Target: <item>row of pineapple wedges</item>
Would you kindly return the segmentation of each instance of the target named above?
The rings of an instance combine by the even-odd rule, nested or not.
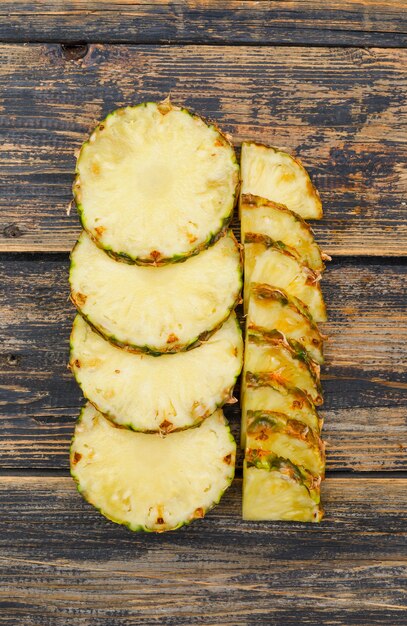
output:
[[[134,530],[166,531],[203,516],[218,501],[234,477],[236,446],[220,407],[233,399],[233,388],[242,366],[243,342],[234,309],[239,302],[242,283],[241,250],[229,228],[239,183],[239,168],[232,145],[218,129],[198,117],[165,101],[117,110],[98,125],[79,153],[74,188],[75,200],[84,230],[71,254],[71,298],[78,310],[71,336],[70,366],[88,401],[77,423],[71,449],[71,472],[83,496],[107,517]],[[290,482],[288,502],[285,493],[270,486],[272,450],[260,444],[256,427],[273,418],[273,433],[281,432],[278,472],[285,479],[299,476],[313,498],[318,488],[310,485],[306,459],[291,456],[290,438],[303,425],[300,438],[307,442],[318,435],[320,425],[311,401],[320,402],[302,369],[310,367],[313,381],[317,379],[317,366],[309,363],[321,360],[321,337],[310,317],[320,298],[313,263],[320,255],[307,226],[290,212],[246,194],[259,192],[246,186],[262,177],[270,182],[274,195],[261,194],[281,202],[288,198],[312,205],[303,209],[309,218],[315,193],[303,169],[285,153],[275,152],[276,159],[258,160],[255,144],[245,144],[242,157],[243,191],[241,207],[245,246],[245,296],[248,309],[247,348],[243,388],[243,421],[248,423],[243,515],[249,519],[309,519],[309,502],[295,493]],[[262,357],[265,345],[289,354],[302,343],[295,366],[301,369],[288,386],[273,373]],[[304,290],[285,295],[277,278],[294,270],[284,264],[296,263],[305,277]],[[293,498],[303,517],[286,514]],[[258,260],[267,256],[259,281]],[[299,255],[313,269],[298,264]],[[291,335],[286,325],[296,327]]]
[[[72,300],[78,310],[71,336],[70,366],[87,402],[77,423],[71,448],[71,472],[82,495],[108,518],[131,529],[161,532],[174,529],[202,516],[217,503],[234,477],[236,445],[220,407],[233,399],[233,388],[242,367],[244,340],[233,308],[241,301],[242,275],[241,249],[228,226],[232,215],[239,181],[239,169],[232,145],[216,128],[205,123],[202,119],[165,101],[116,110],[98,125],[79,152],[73,191],[83,230],[71,254],[70,284]]]
[[[326,321],[326,311],[319,283],[327,256],[321,253],[310,228],[303,218],[319,219],[323,214],[319,196],[302,165],[290,156],[275,149],[245,142],[242,148],[242,192],[240,200],[241,233],[244,244],[244,300],[246,319],[245,355],[242,382],[242,419],[241,442],[245,451],[243,493],[243,517],[248,520],[286,520],[308,522],[319,522],[323,514],[320,502],[320,485],[325,473],[325,450],[320,436],[322,421],[314,408],[322,403],[320,379],[320,365],[323,360],[323,336],[315,323]]]

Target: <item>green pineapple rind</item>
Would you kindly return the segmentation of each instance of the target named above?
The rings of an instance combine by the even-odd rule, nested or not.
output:
[[[292,309],[295,313],[303,318],[303,322],[309,329],[309,337],[315,349],[313,354],[318,356],[317,364],[322,364],[324,360],[323,355],[323,342],[326,337],[322,335],[312,317],[307,306],[300,299],[288,295],[282,288],[276,288],[266,284],[256,283],[251,283],[250,290],[250,296],[256,300],[261,301],[263,300],[269,302],[277,301],[284,307]],[[304,343],[295,340],[291,340],[291,344],[295,342],[303,347],[307,353],[309,360],[316,360],[307,349]],[[271,330],[257,326],[261,331],[267,333]],[[286,338],[289,344],[291,338]]]
[[[253,326],[247,331],[247,342],[259,345],[265,345],[267,344],[279,346],[288,352],[292,358],[297,360],[304,364],[307,369],[314,384],[317,394],[312,400],[315,405],[320,405],[323,403],[322,390],[319,373],[319,367],[309,356],[303,345],[296,341],[292,340],[287,340],[285,336],[278,330],[265,331]]]
[[[302,441],[315,451],[318,458],[322,470],[320,473],[321,478],[324,478],[325,456],[325,445],[316,432],[302,422],[279,412],[269,411],[265,410],[253,411],[249,410],[247,413],[247,426],[246,430],[248,443],[246,447],[251,448],[256,444],[252,440],[257,438],[256,445],[262,450],[262,435],[267,436],[267,432],[281,433]]]
[[[325,268],[324,260],[328,260],[331,258],[322,252],[315,240],[311,226],[296,212],[287,208],[287,206],[272,201],[253,194],[242,194],[240,197],[240,210],[245,209],[255,209],[258,207],[269,207],[274,210],[277,210],[291,217],[294,221],[298,223],[301,229],[309,239],[316,257],[318,257],[318,261],[314,260],[312,264],[305,259],[301,252],[294,247],[283,243],[282,241],[275,241],[276,244],[287,250],[301,261],[307,264],[315,271],[323,271]]]

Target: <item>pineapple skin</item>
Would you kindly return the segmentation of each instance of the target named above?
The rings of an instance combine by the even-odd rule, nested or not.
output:
[[[266,469],[269,471],[276,471],[306,486],[315,502],[319,503],[320,499],[320,486],[322,481],[321,477],[310,472],[305,468],[298,465],[287,459],[277,455],[269,451],[256,448],[248,448],[246,451],[246,461],[247,467],[254,467],[258,469]]]
[[[277,413],[272,411],[248,411],[247,416],[247,450],[255,449],[260,450],[269,454],[278,454],[273,448],[273,434],[282,434],[304,443],[312,452],[314,457],[313,464],[317,466],[315,470],[305,466],[299,459],[286,457],[289,461],[297,466],[305,467],[308,472],[316,474],[323,480],[325,473],[325,445],[316,432],[302,422],[281,413]]]
[[[246,233],[244,243],[253,245],[254,247],[248,256],[245,246],[245,261],[244,270],[245,274],[244,281],[244,309],[247,313],[250,287],[252,282],[270,284],[273,288],[284,289],[292,297],[294,296],[305,304],[309,309],[315,322],[323,322],[327,321],[327,313],[320,286],[321,272],[313,270],[300,259],[298,253],[281,242],[275,242],[271,238],[261,234],[250,233]],[[275,263],[285,262],[296,266],[296,271],[301,273],[303,283],[300,289],[301,292],[308,287],[312,287],[314,292],[313,297],[318,299],[311,305],[304,296],[300,298],[299,294],[291,293],[288,285],[273,284],[267,280],[267,276],[256,277],[257,265],[253,260],[262,262],[263,258],[262,251],[266,256],[268,251],[280,257]],[[254,273],[255,278],[251,278]],[[253,266],[249,269],[252,262]],[[262,270],[264,273],[264,266]]]
[[[267,373],[255,373],[247,371],[242,382],[241,393],[242,412],[241,423],[241,447],[243,450],[246,446],[246,436],[247,414],[249,410],[275,411],[291,417],[296,420],[308,426],[316,433],[320,434],[323,423],[322,419],[318,414],[314,405],[311,399],[306,392],[296,387],[290,387],[280,383]],[[264,396],[262,399],[262,392],[264,392]],[[248,405],[253,407],[250,410]]]
[[[256,302],[253,306],[264,307],[265,312],[268,306],[279,306],[287,312],[283,317],[282,325],[276,324],[273,329],[281,332],[286,338],[288,342],[292,339],[303,347],[308,354],[310,359],[320,364],[324,362],[323,353],[323,343],[325,336],[322,335],[309,312],[308,307],[295,297],[290,298],[286,292],[282,289],[274,288],[266,284],[251,283],[248,322],[248,328],[256,327],[256,323],[252,322],[250,311],[250,303]],[[301,324],[304,328],[303,335],[304,339],[297,339],[289,337],[294,332],[288,333],[284,331],[284,324],[290,315],[297,327]],[[271,328],[258,326],[264,332],[270,332]]]
[[[301,262],[307,264],[313,271],[323,271],[325,268],[324,260],[330,260],[329,256],[323,253],[314,238],[313,232],[311,227],[299,214],[283,205],[252,194],[242,194],[240,198],[240,212],[245,211],[256,211],[257,208],[270,209],[273,211],[290,218],[294,226],[298,226],[298,230],[302,231],[304,238],[301,245],[305,245],[312,250],[305,254],[301,250],[280,240],[274,241],[275,245],[279,245],[283,249],[285,249],[298,258]],[[242,221],[242,240],[244,241],[246,233],[254,233],[250,228],[243,230],[243,219]]]
[[[231,142],[215,123],[208,121],[204,118],[185,108],[172,105],[168,97],[167,99],[159,103],[152,101],[140,103],[132,107],[122,107],[111,112],[94,128],[88,140],[83,143],[76,162],[75,173],[72,189],[74,201],[82,228],[86,231],[96,245],[102,249],[115,260],[131,264],[154,266],[160,266],[172,263],[182,262],[215,244],[227,231],[233,217],[234,209],[238,199],[240,187],[239,168],[236,153]],[[176,254],[170,257],[157,257],[153,254],[143,257],[133,256],[122,251],[114,251],[112,247],[102,243],[99,237],[87,226],[84,207],[81,200],[81,186],[79,165],[82,149],[94,140],[103,129],[108,119],[121,115],[129,108],[141,108],[149,105],[156,105],[163,114],[172,110],[177,110],[195,119],[202,121],[217,132],[223,142],[232,148],[232,162],[236,166],[235,187],[230,209],[228,213],[221,219],[218,229],[214,232],[209,233],[206,240],[183,254]]]
[[[288,355],[293,362],[297,361],[302,364],[306,371],[309,375],[315,387],[315,393],[311,397],[313,404],[318,405],[323,404],[322,389],[320,379],[320,369],[318,364],[311,360],[302,345],[292,340],[288,341],[281,332],[276,330],[268,331],[252,327],[248,330],[246,339],[247,343],[246,350],[250,350],[250,344],[266,347],[272,351],[273,347]],[[283,384],[291,385],[290,381],[286,380]],[[263,367],[259,372],[263,373],[266,371]],[[269,374],[273,378],[273,371]],[[277,380],[279,375],[275,374]],[[298,383],[296,386],[301,387]]]

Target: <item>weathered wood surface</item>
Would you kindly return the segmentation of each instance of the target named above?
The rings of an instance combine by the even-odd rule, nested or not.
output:
[[[241,480],[236,480],[219,505],[208,517],[174,533],[164,535],[136,534],[105,520],[80,498],[70,477],[43,477],[0,477],[2,512],[0,518],[0,578],[0,624],[15,624],[10,617],[27,626],[59,626],[78,625],[116,626],[124,624],[212,625],[227,624],[324,624],[403,625],[407,615],[406,579],[407,569],[406,531],[407,519],[407,479],[329,478],[324,485],[324,499],[329,514],[319,527],[294,523],[247,523],[240,520]]]
[[[405,0],[250,1],[78,0],[6,0],[0,3],[0,186],[0,479],[0,626],[117,626],[147,624],[191,625],[248,624],[404,626],[407,622],[406,477],[407,415],[406,389],[406,263],[399,259],[366,259],[407,255],[406,197],[407,179],[405,167],[407,66],[406,4]],[[241,479],[237,478],[219,506],[205,519],[169,535],[136,535],[107,521],[81,499],[67,473],[69,441],[81,402],[81,395],[67,368],[69,330],[74,313],[68,301],[67,254],[33,255],[29,252],[65,252],[70,249],[80,228],[74,210],[67,216],[75,152],[94,124],[113,108],[144,100],[155,100],[170,93],[173,99],[217,121],[238,143],[248,138],[285,147],[302,158],[322,194],[326,218],[314,227],[325,250],[336,256],[322,282],[330,311],[324,375],[328,477],[322,488],[327,517],[321,526],[277,523],[247,523],[240,520]],[[236,434],[238,430],[238,406],[226,408]],[[352,474],[348,470],[395,473]],[[281,42],[302,47],[270,47]],[[311,44],[335,46],[331,48],[305,47]]]
[[[323,198],[326,219],[318,226],[318,236],[327,252],[337,255],[407,255],[405,146],[407,114],[405,105],[407,50],[372,49],[218,46],[127,46],[92,45],[83,50],[83,58],[73,59],[71,52],[56,45],[4,45],[0,47],[1,120],[1,142],[0,249],[4,251],[65,251],[71,248],[78,231],[78,222],[74,211],[66,217],[74,164],[74,153],[96,122],[117,106],[159,98],[170,93],[174,101],[182,103],[217,121],[225,131],[232,133],[236,145],[248,138],[285,147],[299,155],[310,170]]]
[[[368,259],[362,260],[339,259],[330,264],[324,276],[323,287],[331,320],[323,328],[331,336],[326,345],[326,364],[322,371],[326,401],[322,413],[326,419],[324,435],[328,443],[328,469],[367,471],[407,469],[407,393],[405,344],[407,337],[407,317],[405,309],[407,285],[406,263],[389,259],[386,263]],[[0,334],[0,372],[2,380],[0,410],[2,428],[0,432],[0,467],[26,468],[67,467],[69,438],[82,401],[79,390],[66,366],[68,358],[68,339],[74,311],[68,300],[68,258],[64,255],[44,255],[33,262],[31,255],[3,255],[0,264],[1,283]],[[238,432],[239,406],[227,406],[227,413]]]
[[[329,0],[325,1],[305,0],[294,1],[274,0],[246,1],[198,0],[124,0],[70,0],[65,2],[37,0],[4,0],[0,7],[0,38],[4,41],[100,42],[169,43],[227,43],[231,44],[242,43],[260,44],[283,43],[346,45],[402,46],[407,43],[407,3],[403,0]]]

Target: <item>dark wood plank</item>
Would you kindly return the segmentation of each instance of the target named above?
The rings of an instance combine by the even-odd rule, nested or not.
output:
[[[230,1],[212,0],[197,1],[193,0],[158,1],[146,0],[70,0],[66,2],[37,0],[4,0],[0,8],[0,36],[3,41],[102,42],[166,43],[171,42],[215,44],[223,43],[242,44],[299,43],[335,45],[403,46],[407,41],[406,4],[404,0],[394,2],[383,0],[331,0],[324,2],[312,0],[302,0],[294,2],[261,0]]]
[[[0,624],[22,623],[26,626],[58,626],[79,625],[116,626],[124,624],[212,625],[227,624],[327,624],[404,625],[407,611],[405,587],[407,568],[406,533],[406,479],[385,479],[329,478],[324,486],[324,499],[328,515],[319,527],[292,523],[250,523],[240,521],[241,481],[237,480],[216,509],[205,519],[168,535],[135,534],[107,521],[81,499],[69,477],[2,477],[0,481],[2,512],[0,519],[0,573],[2,581],[0,592]]]
[[[317,226],[318,236],[327,252],[338,255],[407,255],[405,150],[407,109],[405,105],[407,50],[180,46],[90,46],[83,59],[71,60],[58,45],[1,45],[0,50],[0,83],[2,88],[0,230],[0,250],[66,251],[72,246],[79,228],[75,212],[66,217],[74,166],[74,153],[96,121],[116,107],[145,100],[158,99],[170,93],[175,101],[182,103],[217,121],[224,130],[232,133],[236,145],[246,138],[282,146],[297,153],[309,168],[321,192],[325,208],[325,220]]]
[[[331,337],[326,346],[326,364],[323,370],[323,382],[326,400],[322,413],[326,420],[324,435],[328,443],[328,469],[365,471],[406,469],[407,422],[406,401],[407,397],[405,344],[407,332],[406,299],[406,264],[390,260],[382,263],[372,260],[341,260],[331,263],[324,276],[323,286],[331,321],[324,327]],[[67,467],[69,438],[82,401],[79,390],[66,366],[68,359],[68,339],[74,312],[68,300],[68,258],[60,255],[45,255],[34,261],[32,255],[4,256],[0,264],[1,284],[0,372],[1,380],[0,416],[2,427],[0,434],[0,468],[50,468]],[[239,425],[239,406],[233,405],[225,409],[237,434]]]

